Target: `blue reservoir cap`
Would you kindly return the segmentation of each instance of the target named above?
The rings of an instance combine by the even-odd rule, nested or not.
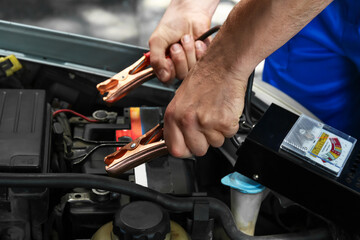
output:
[[[265,188],[264,186],[241,174],[237,172],[235,172],[226,176],[221,179],[222,184],[238,190],[243,193],[252,194],[254,194],[262,192]]]

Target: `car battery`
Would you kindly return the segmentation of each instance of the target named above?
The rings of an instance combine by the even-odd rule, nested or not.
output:
[[[360,213],[360,174],[359,141],[327,125],[302,115],[300,117],[276,105],[271,105],[267,111],[252,130],[238,151],[238,159],[235,166],[235,170],[256,181],[278,193],[303,206],[314,213],[323,217],[345,228],[355,232],[359,232],[358,223],[354,220]]]

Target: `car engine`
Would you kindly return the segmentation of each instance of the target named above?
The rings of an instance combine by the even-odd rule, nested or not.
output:
[[[221,148],[210,148],[205,156],[179,159],[167,154],[115,176],[108,176],[105,167],[104,158],[143,134],[161,122],[167,105],[173,97],[177,84],[167,87],[140,86],[119,101],[110,105],[105,103],[95,86],[107,78],[75,67],[63,67],[25,59],[19,60],[20,68],[10,72],[15,60],[4,55],[1,61],[0,88],[0,240],[83,239],[143,239],[275,239],[358,239],[356,231],[347,228],[329,219],[283,195],[275,183],[270,183],[278,192],[252,181],[250,185],[262,191],[240,194],[239,198],[227,184],[222,184],[222,178],[236,170],[250,173],[248,177],[267,186],[265,179],[253,174],[250,163],[243,163],[245,167],[241,170],[241,154],[248,155],[255,162],[258,151],[249,152],[245,146],[257,146],[257,132],[251,133],[253,126],[260,121],[270,106],[253,90],[247,111],[251,116],[254,125],[247,124],[245,110],[240,122],[240,129],[235,138],[227,139]],[[255,222],[247,221],[253,231],[247,232],[238,224],[237,219],[255,214]],[[241,198],[241,204],[235,204]]]

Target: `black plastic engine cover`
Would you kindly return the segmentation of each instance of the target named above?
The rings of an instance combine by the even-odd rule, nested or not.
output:
[[[49,172],[49,164],[50,138],[51,134],[50,129],[50,122],[51,118],[50,107],[45,100],[45,90],[0,89],[0,172],[42,173]],[[41,229],[47,219],[48,213],[48,198],[49,193],[47,188],[7,188],[5,187],[0,189],[0,239],[20,239],[29,240],[33,237],[42,235]]]
[[[50,119],[49,112],[45,100],[45,90],[22,90],[2,89],[0,92],[0,171],[7,172],[46,172],[48,168],[48,155],[50,130],[50,125],[48,119]]]

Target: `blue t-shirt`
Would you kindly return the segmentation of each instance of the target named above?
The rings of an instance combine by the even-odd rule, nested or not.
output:
[[[299,102],[326,123],[348,134],[360,139],[360,16],[360,0],[335,0],[321,13],[301,31],[287,43],[266,59],[264,70],[263,79],[292,97]]]

